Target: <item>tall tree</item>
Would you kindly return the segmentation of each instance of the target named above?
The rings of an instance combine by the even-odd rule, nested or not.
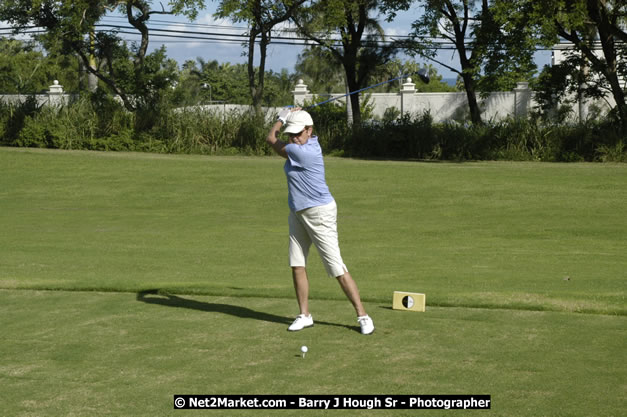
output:
[[[460,76],[463,81],[469,107],[470,117],[473,123],[482,123],[481,114],[477,98],[477,81],[481,66],[480,49],[471,47],[468,42],[475,24],[481,20],[481,15],[485,15],[485,7],[488,0],[483,0],[479,2],[472,0],[422,0],[418,2],[424,7],[424,13],[421,18],[413,23],[413,30],[414,42],[409,45],[410,49],[429,59],[442,65]],[[460,68],[456,68],[439,61],[436,57],[436,49],[432,38],[444,38],[453,44],[458,52]],[[407,7],[413,2],[407,2]]]
[[[556,44],[562,38],[572,43],[576,54],[572,55],[568,63],[577,73],[567,79],[572,83],[588,84],[591,88],[579,90],[591,94],[604,90],[610,92],[616,103],[616,112],[621,121],[627,125],[627,105],[624,87],[620,81],[627,79],[627,3],[623,0],[523,0],[531,6],[533,17],[546,45]]]
[[[297,8],[301,6],[306,0],[285,0],[281,1],[261,0],[222,0],[216,13],[216,17],[228,18],[234,22],[244,22],[248,24],[248,39],[246,43],[248,63],[248,82],[253,106],[257,114],[261,114],[261,107],[264,95],[264,87],[267,50],[272,38],[272,32],[275,27],[291,18]],[[258,40],[259,46],[259,65],[255,67],[255,46]]]
[[[25,27],[33,25],[45,29],[46,33],[40,37],[45,45],[62,41],[64,51],[76,53],[86,69],[95,75],[123,100],[125,106],[130,110],[135,110],[138,103],[131,98],[131,94],[149,88],[149,78],[145,77],[146,59],[149,42],[149,29],[146,22],[154,15],[184,15],[192,19],[196,16],[197,10],[204,7],[204,0],[169,0],[167,11],[162,4],[160,9],[152,9],[151,1],[141,0],[83,0],[65,1],[43,0],[4,0],[0,5],[0,19],[8,22],[14,27],[16,32]],[[121,40],[116,36],[103,33],[97,34],[94,45],[90,38],[95,26],[107,13],[116,9],[125,15],[128,21],[140,34],[140,41],[132,52],[132,69],[133,83],[128,82],[128,72],[124,72],[124,78],[117,77],[111,71],[116,63],[111,61],[130,51],[120,44]],[[91,60],[92,53],[101,58],[100,64],[95,66]],[[133,87],[129,95],[129,84]],[[141,88],[136,89],[138,83]]]
[[[517,82],[532,80],[537,70],[534,57],[538,44],[537,34],[527,13],[529,6],[516,0],[492,0],[487,4],[483,2],[480,24],[476,25],[473,31],[473,40],[470,46],[477,49],[477,53],[481,58],[482,71],[478,81],[478,88],[482,94],[494,91],[509,91],[516,87]]]
[[[420,55],[437,63],[459,75],[466,93],[471,121],[478,124],[482,123],[480,106],[477,97],[479,92],[486,92],[493,89],[511,88],[515,82],[524,79],[530,79],[535,71],[533,56],[535,46],[533,35],[526,27],[520,13],[514,13],[509,0],[382,0],[386,12],[393,18],[396,11],[408,9],[416,4],[424,10],[422,17],[413,23],[412,39],[405,44],[411,53]],[[443,39],[452,44],[458,54],[459,68],[440,61],[437,55],[438,41]]]
[[[384,33],[377,20],[370,15],[378,12],[378,0],[330,0],[314,2],[307,8],[302,8],[293,20],[299,28],[300,33],[330,52],[334,59],[342,65],[345,73],[347,89],[352,92],[367,86],[375,69],[385,63],[396,53],[398,45],[394,43],[386,43]],[[360,125],[361,121],[360,99],[358,94],[349,95],[354,124]]]

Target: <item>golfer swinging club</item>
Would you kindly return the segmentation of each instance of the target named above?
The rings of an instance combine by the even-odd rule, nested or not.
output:
[[[342,260],[339,247],[336,218],[337,214],[337,207],[326,183],[323,157],[317,136],[313,136],[313,121],[309,113],[299,108],[293,109],[286,108],[279,113],[278,118],[270,130],[266,140],[278,154],[287,159],[284,166],[288,184],[289,224],[289,256],[295,290],[300,310],[300,314],[288,328],[289,331],[298,331],[314,325],[308,306],[309,284],[306,268],[309,249],[312,243],[316,246],[328,275],[336,279],[355,309],[362,334],[372,334],[375,328],[372,320],[367,314],[362,304],[357,286]],[[277,138],[283,125],[287,125],[284,131],[290,139],[287,144]]]

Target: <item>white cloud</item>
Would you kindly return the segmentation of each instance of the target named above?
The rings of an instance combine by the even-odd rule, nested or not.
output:
[[[209,25],[232,26],[233,26],[233,22],[232,24],[229,20],[222,18],[216,18],[213,16],[213,12],[208,12],[199,17],[194,23]]]

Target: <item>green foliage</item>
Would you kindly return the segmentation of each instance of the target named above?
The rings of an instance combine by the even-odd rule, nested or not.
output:
[[[511,90],[517,82],[530,80],[536,70],[533,56],[537,43],[537,39],[530,23],[529,4],[515,0],[497,0],[486,2],[475,0],[468,1],[448,0],[422,0],[417,2],[424,10],[422,16],[412,24],[414,40],[407,42],[407,47],[413,53],[438,62],[436,39],[446,38],[452,41],[460,58],[457,68],[448,67],[453,71],[467,77],[466,83],[476,83],[476,88],[483,92]],[[392,19],[397,10],[408,10],[412,2],[401,0],[384,0],[384,9]]]
[[[252,100],[249,94],[246,65],[240,64],[220,63],[216,60],[206,61],[199,57],[196,61],[188,61],[183,64],[180,76],[180,81],[175,90],[185,99],[176,103],[179,105],[206,104],[225,101],[234,104],[251,104]]]
[[[457,89],[442,81],[442,77],[432,65],[426,66],[430,77],[430,84],[424,84],[416,73],[421,67],[417,62],[408,60],[404,61],[395,58],[378,67],[369,75],[368,84],[373,85],[386,83],[367,91],[372,93],[397,92],[401,89],[407,77],[411,77],[418,90],[422,92],[451,92]],[[329,51],[319,47],[310,47],[300,54],[295,69],[299,77],[303,79],[309,90],[319,93],[329,93],[346,90],[346,84],[342,69],[333,58]],[[364,120],[368,119],[368,115],[361,115]]]
[[[401,111],[397,108],[393,106],[386,108],[382,120],[384,124],[390,124],[397,120],[401,115]]]
[[[75,57],[58,53],[53,49],[46,54],[42,52],[40,46],[31,40],[27,42],[8,38],[0,38],[0,94],[30,94],[37,93],[47,90],[54,80],[58,80],[63,87],[65,91],[74,92],[78,90],[78,61]]]
[[[540,41],[545,45],[550,46],[564,40],[572,43],[573,47],[559,71],[568,71],[568,76],[563,82],[569,91],[589,97],[599,97],[611,93],[616,104],[615,109],[616,116],[627,126],[627,107],[624,88],[624,81],[627,76],[627,48],[624,43],[627,39],[626,23],[627,7],[624,1],[572,0],[520,0],[528,9],[530,25],[535,27]]]
[[[431,116],[427,113],[415,119],[405,115],[398,120],[385,120],[381,123],[377,122],[365,124],[359,129],[354,130],[351,135],[347,147],[348,156],[403,159],[428,159],[434,147],[432,129],[433,125]]]
[[[557,65],[553,66],[546,66],[540,74],[533,84],[534,91],[536,92],[535,97],[540,113],[546,117],[550,116],[553,111],[561,104],[564,104],[568,97],[568,79],[571,72],[571,68],[565,65]]]
[[[44,34],[37,36],[47,50],[59,51],[63,56],[78,55],[85,68],[92,68],[92,57],[96,58],[95,66],[92,70],[113,94],[119,95],[128,110],[152,111],[154,106],[161,101],[159,89],[164,88],[168,77],[163,75],[167,70],[168,65],[165,58],[165,50],[161,49],[147,56],[149,33],[146,23],[154,12],[151,2],[136,0],[124,2],[81,0],[66,2],[13,0],[0,3],[0,21],[8,21],[17,33],[22,28],[32,25],[43,28]],[[97,23],[111,10],[117,8],[127,16],[128,23],[136,29],[141,37],[140,41],[130,49],[117,34],[99,33],[94,37],[94,29]],[[168,3],[169,11],[162,5],[159,14],[181,14],[191,18],[195,17],[197,10],[204,7],[204,2],[200,0],[170,0]],[[144,119],[140,116],[137,120],[140,124]]]
[[[261,108],[266,100],[265,81],[266,70],[265,66],[268,46],[271,40],[274,27],[290,19],[295,12],[306,0],[288,0],[279,2],[266,0],[221,0],[215,16],[223,18],[229,18],[235,22],[245,22],[248,27],[248,38],[244,45],[247,58],[248,85],[255,113],[260,117],[262,112]],[[254,61],[255,49],[256,45],[259,49],[259,68],[255,70]]]
[[[479,90],[484,94],[493,91],[511,91],[519,81],[530,81],[536,72],[537,67],[534,61],[534,55],[538,41],[528,11],[530,5],[514,0],[494,0],[487,9],[480,11],[481,24],[476,27],[473,33],[473,46],[478,53],[478,58],[481,62],[482,72],[477,85]]]
[[[362,128],[340,133],[340,137],[326,137],[329,144],[345,143],[344,147],[339,147],[324,149],[329,152],[364,158],[420,159],[431,160],[482,160],[555,161],[569,162],[582,161],[620,161],[624,152],[622,145],[627,137],[627,131],[618,123],[610,120],[599,122],[591,121],[583,124],[545,123],[540,119],[509,118],[503,121],[480,125],[463,125],[456,122],[434,123],[429,112],[415,117],[404,115],[399,119],[384,117],[383,121],[366,124]],[[317,129],[327,130],[319,123]],[[327,133],[332,135],[334,131],[330,128]]]
[[[38,71],[44,63],[44,58],[42,53],[35,50],[33,43],[26,43],[16,40],[2,38],[0,41],[0,92],[11,94],[12,93],[34,93],[45,89],[50,83],[50,78],[47,78],[43,71]]]
[[[111,150],[138,150],[133,140],[133,119],[132,114],[125,112],[119,104],[110,102],[109,106],[92,102],[89,98],[85,98],[69,105],[58,107],[51,106],[33,107],[31,100],[13,109],[13,130],[6,131],[1,144],[13,146],[67,149]],[[19,130],[14,128],[19,125]]]
[[[627,148],[623,140],[619,140],[618,142],[613,145],[602,145],[597,148],[597,152],[599,155],[599,159],[604,162],[627,162]]]
[[[398,109],[390,108],[381,121],[372,121],[359,127],[346,124],[346,105],[337,101],[308,109],[315,121],[314,129],[325,153],[366,158],[420,159],[429,160],[464,160],[577,161],[624,161],[627,132],[618,121],[611,119],[575,124],[551,121],[537,115],[528,119],[514,118],[482,125],[462,124],[456,122],[434,123],[430,113],[412,116],[406,113],[399,119]],[[138,129],[137,114],[128,112],[121,104],[101,92],[60,107],[39,107],[33,98],[19,105],[0,104],[0,144],[11,146],[75,149],[148,151],[166,153],[227,154],[267,155],[271,153],[265,142],[270,118],[257,117],[250,112],[235,111],[223,113],[222,109],[204,110],[200,107],[173,109],[166,105],[156,110],[154,115],[143,116],[152,123],[150,128]],[[368,100],[366,96],[363,112],[368,113]],[[315,97],[307,105],[321,101],[321,97]]]
[[[247,77],[247,66],[243,64],[220,63],[216,60],[206,61],[199,57],[196,61],[188,61],[183,64],[178,76],[178,82],[172,92],[171,98],[174,106],[206,105],[206,104],[226,102],[230,104],[252,104]],[[291,92],[296,80],[296,76],[284,70],[279,73],[272,71],[266,72],[263,105],[269,107],[282,107],[293,100]]]
[[[315,124],[314,129],[314,133],[319,137],[322,149],[326,152],[334,151],[338,152],[343,150],[345,146],[346,138],[350,133],[350,128],[347,123],[347,114],[346,105],[337,101],[333,101],[328,103],[310,108],[307,111],[311,114]],[[304,107],[323,101],[328,97],[313,96],[311,100],[304,103]]]
[[[296,23],[301,34],[327,51],[321,54],[333,61],[344,70],[346,86],[349,91],[356,91],[367,86],[370,79],[377,69],[383,65],[394,56],[400,47],[399,42],[382,43],[385,37],[383,30],[376,19],[378,12],[379,4],[373,0],[355,1],[337,0],[312,2],[310,6],[299,8],[293,19]],[[352,95],[349,99],[352,103],[353,122],[358,125],[362,122],[360,99],[359,95]],[[339,32],[340,38],[339,42],[337,36]]]
[[[437,69],[432,65],[419,65],[418,62],[409,60],[403,61],[397,58],[388,62],[377,70],[372,76],[370,80],[370,84],[376,84],[387,81],[398,79],[398,80],[384,84],[369,91],[374,92],[397,92],[402,88],[402,84],[407,82],[407,78],[411,78],[413,83],[416,84],[416,89],[421,92],[453,92],[458,90],[442,80],[442,75],[438,74]],[[430,82],[426,85],[416,73],[422,68],[426,69],[430,78]]]
[[[36,99],[34,96],[29,96],[24,102],[17,104],[0,102],[0,144],[5,145],[15,145],[14,141],[15,141],[24,127],[26,120],[36,114],[40,109]]]
[[[338,91],[342,91],[346,89],[345,76],[341,64],[333,56],[331,50],[317,46],[312,46],[304,49],[302,53],[298,56],[295,68],[296,73],[300,76],[309,87],[309,90],[319,93],[324,93],[328,94]]]

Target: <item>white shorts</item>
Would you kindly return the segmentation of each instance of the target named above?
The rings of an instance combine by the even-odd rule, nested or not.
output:
[[[315,245],[328,275],[332,277],[342,276],[347,270],[340,253],[337,229],[337,205],[334,201],[326,205],[310,208],[296,212],[290,211],[289,220],[289,232],[290,236],[289,251],[290,267],[305,267],[311,243]]]

